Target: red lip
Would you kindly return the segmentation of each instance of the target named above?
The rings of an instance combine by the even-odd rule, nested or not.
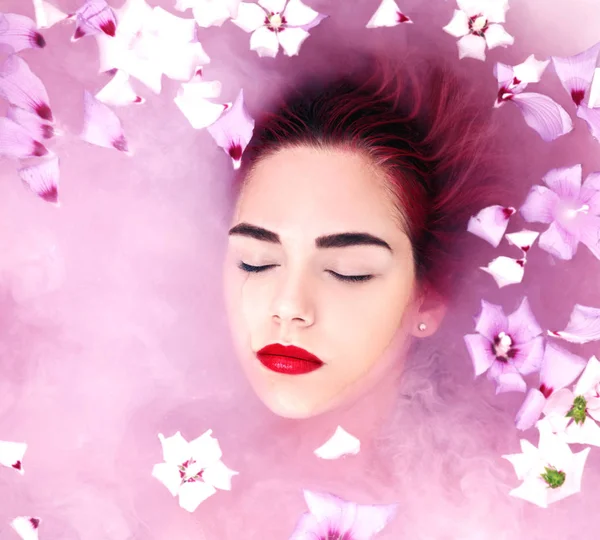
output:
[[[280,373],[293,375],[311,373],[325,364],[319,358],[303,349],[292,345],[286,346],[279,344],[272,344],[266,346],[257,352],[257,357],[262,364],[267,368],[273,371]]]

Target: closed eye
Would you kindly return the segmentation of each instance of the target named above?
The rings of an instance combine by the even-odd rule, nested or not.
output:
[[[333,277],[341,281],[348,282],[364,282],[369,280],[373,278],[373,275],[345,275],[332,271],[328,271]]]
[[[240,262],[238,266],[240,269],[246,272],[251,273],[258,273],[266,270],[273,267],[278,266],[273,264],[269,265],[255,266],[247,264],[243,262]]]

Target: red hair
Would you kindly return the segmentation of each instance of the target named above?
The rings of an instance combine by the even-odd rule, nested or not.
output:
[[[461,250],[469,217],[492,202],[492,196],[497,195],[498,183],[489,162],[489,108],[474,106],[465,84],[447,68],[437,64],[421,64],[421,73],[385,59],[366,57],[366,64],[350,73],[338,76],[314,76],[296,85],[275,108],[257,120],[253,137],[244,154],[241,174],[244,179],[257,161],[284,148],[296,146],[335,147],[360,151],[385,172],[397,204],[401,225],[411,240],[417,278],[422,284],[444,297],[451,296],[460,273]]]

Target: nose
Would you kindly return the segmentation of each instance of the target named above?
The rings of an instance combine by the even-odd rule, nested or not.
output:
[[[314,324],[315,313],[314,304],[312,300],[311,288],[308,278],[299,273],[293,274],[291,273],[286,276],[282,276],[280,284],[274,295],[272,306],[272,315],[274,322],[282,326],[284,331],[287,327],[308,327]]]

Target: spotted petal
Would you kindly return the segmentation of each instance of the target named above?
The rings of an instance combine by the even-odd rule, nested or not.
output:
[[[20,159],[26,159],[32,157],[40,157],[48,154],[46,147],[32,137],[26,129],[9,118],[4,117],[0,119],[0,156],[10,157]]]
[[[386,27],[392,27],[404,23],[412,24],[413,22],[408,16],[404,15],[394,0],[382,0],[382,1],[376,11],[366,25],[367,28]]]
[[[521,283],[524,277],[525,259],[515,259],[503,256],[500,256],[491,261],[487,267],[480,267],[480,269],[491,275],[496,282],[499,288],[501,288],[513,284]]]
[[[44,37],[37,31],[36,24],[33,20],[26,16],[10,13],[0,13],[0,44],[4,44],[11,48],[13,52],[18,52],[25,49],[34,48],[43,48],[46,44]]]
[[[11,526],[20,537],[24,540],[38,540],[38,530],[41,522],[41,518],[26,516],[20,516],[11,521]]]
[[[517,429],[522,430],[526,430],[534,426],[540,417],[546,402],[546,398],[538,389],[532,388],[528,392],[524,401],[516,416],[515,421]]]
[[[129,80],[129,75],[119,69],[112,79],[95,95],[96,99],[107,105],[118,106],[124,106],[132,104],[141,104],[146,101],[134,91]]]
[[[520,81],[527,84],[539,82],[545,70],[550,62],[550,60],[537,60],[533,54],[532,54],[521,64],[514,66],[513,71],[515,77]]]
[[[547,96],[538,93],[526,92],[514,96],[511,100],[520,110],[528,126],[535,130],[541,137],[544,141],[549,142],[572,131],[573,127],[572,119],[566,111],[557,103]]]
[[[55,156],[52,158],[41,162],[35,165],[23,168],[19,170],[19,176],[26,186],[33,192],[45,201],[58,205],[59,165],[59,158]]]
[[[493,205],[482,210],[476,215],[470,218],[467,228],[468,232],[476,235],[485,240],[495,247],[498,246],[507,228],[509,219],[517,211],[511,207],[505,207],[497,205]]]
[[[556,72],[564,88],[568,92],[576,106],[580,105],[585,101],[590,89],[600,50],[600,43],[598,43],[588,49],[576,55],[568,57],[552,57],[552,61]]]
[[[81,136],[82,139],[91,144],[107,148],[113,148],[122,152],[129,153],[128,144],[123,131],[120,120],[114,112],[106,105],[102,103],[85,90],[84,101],[84,127]]]
[[[524,230],[518,232],[506,234],[505,236],[507,240],[510,244],[515,246],[519,248],[524,254],[527,254],[531,248],[533,244],[540,234],[536,231]]]
[[[86,0],[83,6],[76,11],[76,27],[71,41],[76,41],[87,35],[94,35],[101,32],[109,36],[114,37],[116,33],[117,23],[115,14],[105,0]]]
[[[234,169],[238,169],[241,163],[242,155],[252,136],[254,127],[254,119],[250,117],[244,105],[243,96],[243,90],[241,90],[233,106],[214,123],[207,129],[216,142],[232,159]]]
[[[5,441],[0,441],[0,465],[15,469],[22,475],[24,475],[23,462],[24,455],[27,449],[27,443],[21,443]]]
[[[25,128],[35,140],[48,139],[52,138],[55,134],[53,125],[43,120],[36,114],[15,106],[9,106],[7,113],[7,117]]]
[[[549,335],[560,338],[573,343],[583,344],[592,341],[600,340],[600,309],[576,304],[571,314],[568,324],[564,331],[548,331]]]
[[[347,432],[339,425],[330,439],[314,451],[314,454],[321,459],[337,459],[345,455],[354,455],[359,453],[360,449],[360,440]]]
[[[544,353],[540,375],[540,382],[544,389],[546,394],[553,392],[565,387],[570,384],[578,377],[585,367],[587,363],[583,358],[568,351],[567,350],[552,343],[547,343]]]
[[[25,61],[16,55],[11,55],[5,61],[0,69],[0,96],[10,103],[25,110],[33,112],[44,120],[53,121],[52,113],[50,108],[48,95],[45,87],[41,80],[33,73]]]

